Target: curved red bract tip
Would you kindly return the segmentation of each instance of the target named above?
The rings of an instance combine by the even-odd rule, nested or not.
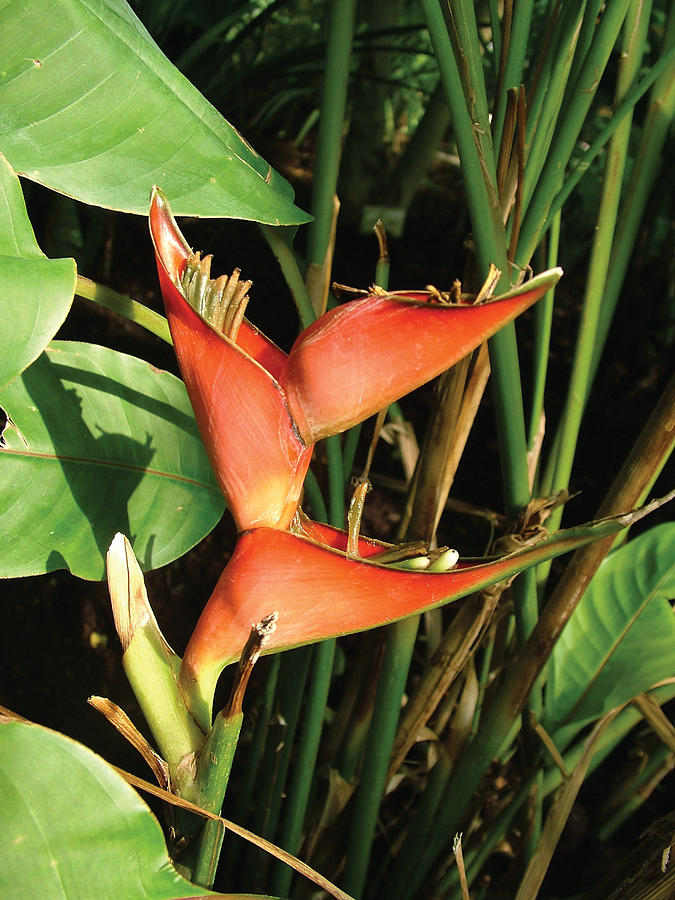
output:
[[[161,191],[154,189],[150,212],[150,226],[156,253],[160,285],[178,361],[205,447],[219,484],[240,530],[262,526],[286,528],[295,513],[312,452],[297,433],[282,390],[274,377],[285,362],[285,355],[247,322],[242,323],[236,343],[217,332],[192,309],[176,284],[190,251],[179,230]]]
[[[280,380],[286,392],[293,417],[304,439],[309,442],[340,432],[365,419],[448,369],[543,296],[559,279],[561,270],[551,270],[501,297],[476,306],[443,304],[430,299],[428,303],[414,304],[397,301],[396,295],[372,296],[350,302],[328,312],[302,333],[292,348]],[[419,294],[406,294],[407,298],[418,298]]]

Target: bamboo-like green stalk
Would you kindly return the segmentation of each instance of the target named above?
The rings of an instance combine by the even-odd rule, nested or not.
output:
[[[533,363],[533,379],[528,438],[528,451],[531,453],[535,451],[544,409],[544,398],[550,346],[555,293],[554,288],[534,306],[534,339],[535,353]],[[547,252],[547,268],[558,265],[558,254],[560,234],[561,217],[558,213],[550,231]]]
[[[361,780],[356,793],[352,824],[349,833],[345,868],[342,878],[342,885],[347,892],[357,897],[361,895],[364,887],[379,808],[385,785],[389,759],[397,725],[401,699],[405,686],[420,619],[416,616],[396,623],[390,627],[366,749]],[[398,698],[398,703],[392,702],[394,698]]]
[[[645,149],[644,154],[639,152],[635,163],[641,162],[642,156],[647,154],[659,156],[672,114],[670,104],[673,79],[672,74],[672,64],[675,59],[675,46],[672,35],[672,15],[667,28],[663,54],[650,70],[631,87],[624,100],[614,112],[610,120],[603,128],[585,152],[582,158],[570,172],[551,206],[542,233],[546,232],[572,192],[589,169],[592,163],[603,149],[625,117],[631,114],[634,107],[656,81],[663,78],[650,101],[650,112],[646,126],[647,130],[652,131],[652,122],[648,121],[653,118],[659,125],[654,134],[657,142],[654,146],[644,142],[644,131],[641,144]],[[653,167],[645,167],[648,178],[657,174]],[[665,136],[659,143],[658,139],[661,133]],[[639,224],[640,219],[639,214],[635,216]]]
[[[318,644],[314,649],[313,672],[303,726],[301,730],[297,755],[288,792],[283,826],[277,840],[281,847],[295,854],[299,847],[303,822],[309,797],[316,762],[333,667],[336,643],[334,639]],[[275,895],[286,896],[289,891],[294,870],[278,860],[273,869],[270,889]]]
[[[578,75],[567,94],[569,98],[555,131],[551,150],[537,183],[522,226],[516,262],[523,267],[528,263],[540,238],[551,205],[556,194],[560,190],[565,172],[598,87],[599,81],[598,74],[604,71],[611,52],[615,45],[631,0],[613,0],[607,6],[598,26],[594,29],[592,41]]]
[[[597,28],[598,22],[603,14],[603,7],[606,7],[606,0],[588,0],[586,7],[586,14],[583,21],[577,51],[575,54],[574,65],[572,75],[573,80],[577,78],[584,64],[586,63],[588,54],[595,36],[595,32]]]
[[[329,6],[328,37],[321,96],[316,165],[314,175],[311,208],[314,220],[309,227],[307,256],[309,265],[323,267],[329,245],[333,215],[333,200],[336,190],[342,143],[354,23],[357,0],[330,0]]]
[[[247,763],[231,813],[232,819],[240,823],[246,821],[257,786],[257,777],[268,732],[276,690],[281,659],[281,655],[274,655],[270,660],[270,664],[251,743],[246,752]],[[242,850],[241,842],[228,842],[228,847],[223,863],[223,867],[227,876],[231,878]]]
[[[172,341],[167,320],[161,315],[125,295],[97,283],[85,277],[78,275],[75,290],[76,295],[94,302],[137,324],[167,343],[172,344]]]
[[[654,85],[650,98],[649,110],[642,129],[642,137],[623,204],[621,218],[615,238],[605,289],[605,295],[598,325],[597,341],[591,366],[592,374],[596,370],[630,259],[649,194],[660,170],[659,160],[675,113],[675,7],[671,4],[666,25],[661,59],[654,72],[666,63]]]
[[[265,781],[272,776],[272,783],[259,791],[251,827],[255,833],[267,836],[270,841],[274,839],[289,767],[293,750],[295,735],[300,715],[303,696],[313,649],[312,647],[304,647],[284,653],[280,670],[278,689],[279,708],[285,724],[282,748],[278,748],[278,736],[269,731],[262,768]],[[243,868],[256,876],[262,872],[257,850],[251,846],[246,854]]]
[[[243,713],[239,711],[234,714],[220,712],[216,717],[213,727],[201,752],[197,776],[198,790],[194,801],[209,812],[220,814],[243,721]],[[213,886],[224,835],[224,828],[221,822],[209,819],[204,822],[197,849],[196,860],[191,877],[195,883],[208,888]]]
[[[328,468],[329,492],[329,522],[335,527],[344,527],[345,506],[344,495],[345,475],[343,467],[342,453],[340,437],[336,435],[325,439],[325,445]]]
[[[506,93],[509,88],[516,87],[521,83],[525,60],[534,4],[531,0],[520,1],[514,4],[513,16],[505,67],[501,84],[502,90],[501,95],[495,98],[495,110],[492,126],[493,141],[496,148],[500,146],[506,108]]]
[[[478,34],[473,0],[449,0],[448,4],[442,6],[443,10],[451,12],[446,17],[448,32],[453,42],[455,55],[463,85],[463,94],[467,102],[468,110],[473,124],[476,140],[481,149],[482,155],[487,159],[494,158],[488,103],[483,68],[483,59]]]
[[[592,362],[601,307],[604,301],[605,287],[621,195],[632,117],[626,117],[613,137],[608,151],[601,199],[597,220],[573,365],[561,426],[561,441],[557,448],[555,470],[550,486],[554,492],[568,486],[592,371]],[[641,0],[632,0],[625,23],[622,58],[617,81],[617,99],[621,99],[639,71],[652,5]],[[552,512],[549,526],[553,531],[559,527],[562,515],[562,506]],[[543,566],[543,573],[547,572],[549,567]]]
[[[409,900],[411,893],[411,882],[417,862],[423,852],[430,834],[433,829],[433,822],[438,813],[441,801],[452,771],[452,764],[445,752],[441,752],[437,761],[429,774],[425,789],[421,791],[407,831],[405,839],[391,867],[384,885],[382,896],[395,900]]]
[[[309,469],[305,478],[304,489],[311,506],[312,516],[317,521],[328,522],[328,513],[320,487],[313,471]]]
[[[283,229],[275,226],[261,225],[261,230],[279,264],[284,277],[293,297],[301,324],[303,329],[307,328],[316,318],[307,289],[306,285],[293,250],[284,238]]]
[[[623,201],[619,223],[617,227],[598,319],[596,338],[592,350],[592,357],[584,402],[595,374],[635,241],[649,193],[659,170],[658,161],[675,110],[675,9],[671,7],[666,29],[662,56],[649,73],[630,89],[609,123],[588,150],[583,162],[570,177],[552,207],[551,213],[559,210],[605,142],[612,137],[650,85],[654,85],[650,100],[650,109],[643,127],[640,145]],[[563,431],[563,420],[558,426],[540,486],[541,493],[552,492]]]
[[[420,0],[421,6],[434,50],[441,77],[441,82],[450,111],[453,130],[458,147],[467,190],[467,201],[471,219],[475,226],[477,242],[476,248],[481,271],[486,274],[491,262],[506,272],[505,239],[503,224],[499,214],[499,205],[496,190],[495,158],[481,158],[472,122],[462,88],[462,83],[440,4],[435,0]]]
[[[342,448],[343,487],[346,488],[350,481],[355,458],[363,423],[352,427],[346,434]]]
[[[576,552],[551,597],[545,606],[534,630],[520,654],[506,672],[502,687],[482,716],[480,727],[475,739],[460,757],[445,792],[433,835],[423,856],[419,859],[415,875],[415,884],[419,884],[426,876],[437,855],[446,844],[449,835],[456,831],[466,810],[480,783],[481,779],[525,705],[529,694],[547,661],[559,636],[600,563],[612,546],[614,537],[598,541]],[[675,376],[671,381],[642,431],[598,512],[598,517],[632,508],[639,502],[672,451],[675,441],[671,423],[675,404]]]
[[[491,667],[495,644],[496,627],[496,623],[493,623],[489,630],[483,651],[479,673],[479,686],[478,695],[472,728],[472,739],[475,735],[478,728],[483,707],[484,700],[490,676]]]
[[[526,136],[527,148],[527,163],[523,188],[523,209],[527,209],[548,155],[568,82],[582,24],[584,20],[585,0],[581,3],[565,5],[555,28],[553,46],[548,55],[546,66],[550,71],[547,78],[539,81],[531,102],[532,110],[528,109],[528,118]]]

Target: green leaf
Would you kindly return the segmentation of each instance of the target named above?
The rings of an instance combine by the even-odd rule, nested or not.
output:
[[[556,736],[557,743],[564,745],[579,728],[673,674],[675,670],[675,620],[669,601],[675,594],[675,523],[665,523],[654,528],[616,550],[603,562],[561,636],[552,655],[551,670],[546,696],[547,726],[551,733],[565,726]]]
[[[182,75],[162,53],[127,4],[119,0],[0,0],[0,32],[3,36],[3,52],[0,67],[0,147],[18,173],[90,204],[146,215],[152,184],[160,185],[170,199],[175,214],[236,217],[274,224],[298,224],[310,218],[292,204],[292,189]]]
[[[224,510],[224,502],[205,455],[184,386],[178,378],[130,356],[100,346],[56,341],[34,364],[0,393],[0,405],[12,418],[3,435],[7,445],[0,452],[0,574],[5,577],[38,574],[65,567],[82,578],[99,579],[104,576],[105,553],[117,530],[128,535],[143,569],[159,567],[182,555],[212,529]]]
[[[85,747],[64,736],[41,727],[0,717],[0,843],[4,849],[0,877],[0,896],[46,900],[165,900],[211,896],[244,900],[244,895],[221,895],[193,885],[178,874],[169,859],[160,825],[144,802],[105,761]]]
[[[43,255],[36,241],[27,213],[19,180],[5,158],[0,153],[0,285],[0,313],[3,337],[0,358],[0,387],[6,384],[33,362],[49,343],[64,320],[72,303],[76,274],[74,259],[49,260]]]

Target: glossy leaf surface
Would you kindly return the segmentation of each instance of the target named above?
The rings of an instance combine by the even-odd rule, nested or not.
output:
[[[91,897],[100,900],[175,900],[209,896],[243,900],[243,895],[221,895],[193,885],[178,874],[170,862],[160,825],[144,802],[106,762],[85,747],[64,736],[33,724],[0,718],[0,840],[4,848],[0,879],[0,893],[3,897],[66,900]]]
[[[87,203],[145,215],[152,183],[161,183],[172,201],[176,214],[236,217],[271,223],[289,224],[307,221],[308,217],[293,205],[291,189],[166,58],[124,0],[11,0],[0,5],[0,30],[3,35],[3,60],[0,75],[0,147],[18,173]]]
[[[675,596],[675,523],[666,523],[652,529],[614,551],[602,564],[576,609],[555,648],[552,658],[550,679],[547,688],[547,727],[561,736],[557,739],[562,744],[582,726],[675,673],[675,621],[669,601]]]
[[[15,424],[4,429],[5,447],[0,450],[0,571],[4,577],[38,574],[65,567],[82,578],[103,578],[105,553],[116,531],[128,533],[144,570],[163,565],[183,554],[209,532],[223,513],[224,503],[203,450],[184,386],[176,377],[135,358],[96,345],[54,342],[38,361],[0,393],[0,404]]]
[[[19,180],[5,158],[0,153],[0,285],[0,315],[2,322],[2,351],[0,355],[0,387],[8,383],[36,359],[54,336],[67,314],[73,299],[76,274],[74,259],[50,260],[43,255],[36,241],[27,213]]]

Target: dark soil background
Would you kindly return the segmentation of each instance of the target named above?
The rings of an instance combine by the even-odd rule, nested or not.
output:
[[[122,672],[120,647],[113,628],[105,584],[79,581],[63,571],[44,576],[2,583],[2,604],[0,702],[21,715],[80,740],[112,762],[147,776],[134,752],[86,702],[90,694],[104,695],[119,703],[138,724],[142,718]],[[655,272],[647,253],[642,261],[638,252],[583,427],[572,486],[582,494],[569,505],[568,522],[590,519],[669,377],[671,365],[656,304],[667,290],[663,270]],[[463,271],[466,252],[462,244],[468,225],[453,171],[440,168],[431,184],[419,193],[410,211],[403,238],[391,241],[391,288],[446,287]],[[279,270],[255,224],[188,220],[181,223],[192,245],[215,252],[214,272],[227,271],[237,264],[254,283],[248,317],[287,350],[297,330],[297,319]],[[235,532],[227,515],[214,531],[182,559],[147,576],[148,591],[167,639],[179,654],[234,545]],[[85,230],[94,218],[102,234],[85,274],[160,309],[154,262],[145,220],[78,208]],[[589,878],[600,853],[593,840],[594,811],[630,758],[630,741],[585,789],[555,861],[549,888],[542,896],[561,896],[580,891],[580,872],[588,865]],[[85,340],[118,348],[177,373],[171,348],[132,325],[84,300],[77,300],[59,338]],[[488,390],[451,496],[500,511],[501,499],[496,439]],[[553,424],[562,405],[577,325],[585,269],[583,253],[558,290],[546,415]],[[373,280],[377,249],[374,238],[339,229],[334,269],[335,280],[364,288]],[[400,478],[397,463],[379,451],[374,466],[375,491],[368,505],[376,510],[368,529],[385,539],[396,524],[400,499],[377,487],[376,473],[383,470]],[[668,811],[672,779],[663,783],[602,853],[621,855],[649,822]],[[441,538],[467,554],[482,553],[488,536],[486,526],[465,517],[446,515]],[[423,423],[431,401],[430,387],[405,400],[405,410],[418,427]],[[46,221],[53,195],[31,187],[29,200],[33,221]],[[530,329],[527,315],[519,325],[523,373],[529,372]],[[48,253],[56,241],[54,220],[38,238]],[[663,473],[653,493],[663,493],[673,484],[672,467]],[[298,184],[298,203],[307,207],[307,185]],[[667,508],[649,520],[647,527],[670,516]]]

